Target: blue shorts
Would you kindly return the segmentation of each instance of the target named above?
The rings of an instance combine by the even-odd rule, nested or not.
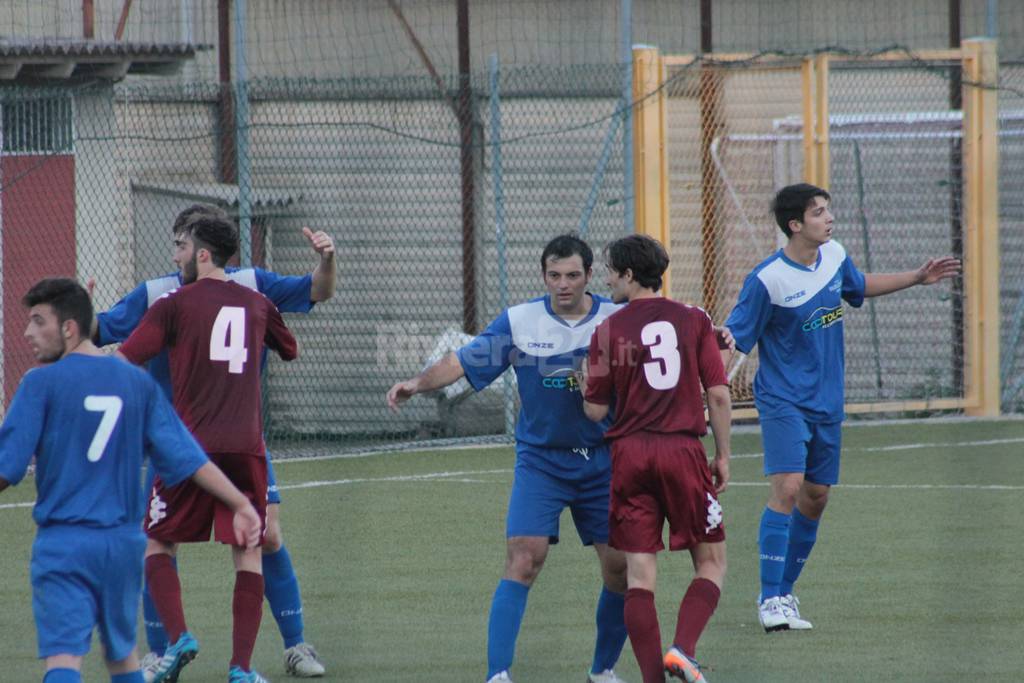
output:
[[[805,480],[816,484],[832,486],[838,483],[840,467],[841,433],[841,422],[827,423],[813,423],[799,416],[786,416],[777,418],[762,419],[760,423],[764,453],[764,475],[799,472],[804,473]]]
[[[610,450],[607,445],[579,451],[560,449],[546,449],[520,443],[516,447],[516,463],[508,510],[506,536],[546,536],[552,544],[559,541],[559,519],[564,508],[569,507],[579,536],[584,545],[608,543],[611,467]]]
[[[143,559],[147,539],[138,524],[106,530],[68,525],[40,528],[33,545],[30,570],[39,657],[44,658],[60,654],[83,656],[90,650],[93,629],[98,628],[107,661],[120,661],[129,656],[135,647],[139,600],[143,576]]]
[[[276,477],[272,465],[271,457],[269,451],[266,453],[268,486],[267,493],[267,504],[281,504],[281,499],[277,484]],[[155,469],[150,465],[147,469],[145,483],[145,493],[147,500],[150,493],[153,489],[154,482],[156,475]]]

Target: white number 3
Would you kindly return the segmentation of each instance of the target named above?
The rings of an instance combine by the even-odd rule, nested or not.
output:
[[[643,367],[648,384],[655,390],[668,390],[673,388],[677,385],[681,370],[681,360],[678,348],[678,339],[674,326],[667,321],[657,321],[645,325],[641,331],[641,342],[650,349],[651,357],[656,361],[645,363]]]
[[[229,373],[236,374],[242,374],[244,365],[247,361],[247,349],[245,345],[245,309],[241,307],[225,306],[220,309],[213,325],[210,342],[210,361],[227,361]]]
[[[100,460],[109,441],[123,407],[123,400],[117,396],[109,396],[87,395],[84,399],[84,408],[91,412],[102,412],[103,414],[89,447],[87,457],[90,462],[96,462]]]

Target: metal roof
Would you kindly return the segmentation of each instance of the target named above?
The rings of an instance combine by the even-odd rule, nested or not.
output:
[[[196,201],[212,203],[236,209],[239,204],[239,188],[237,184],[138,181],[132,181],[132,191],[148,192]],[[301,194],[275,188],[253,188],[250,197],[251,206],[255,209],[285,208],[303,199]]]
[[[185,60],[192,59],[197,52],[213,49],[209,45],[182,43],[157,43],[81,40],[0,38],[0,81],[51,80],[66,80],[80,78],[100,78],[119,79],[128,74],[172,74],[177,72]]]

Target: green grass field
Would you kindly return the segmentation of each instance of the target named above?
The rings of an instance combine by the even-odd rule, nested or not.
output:
[[[720,606],[697,650],[710,681],[1024,681],[1024,422],[956,421],[847,427],[842,482],[833,493],[815,551],[798,586],[804,616],[815,622],[813,632],[764,634],[757,624],[754,603],[757,592],[756,532],[767,489],[761,475],[759,436],[750,432],[734,436],[733,484],[722,497],[729,545],[729,574]],[[481,682],[485,674],[487,609],[504,560],[504,516],[514,463],[510,447],[376,455],[278,464],[277,471],[283,490],[282,525],[303,587],[307,638],[317,646],[329,668],[328,681]],[[563,516],[562,536],[531,594],[512,673],[518,683],[583,682],[593,647],[593,612],[600,585],[595,552],[580,545],[568,515]],[[0,564],[3,608],[0,613],[1,682],[41,681],[30,602],[28,560],[34,529],[28,508],[10,505],[34,499],[31,482],[0,496]],[[181,676],[181,682],[225,681],[230,645],[230,559],[223,546],[186,546],[180,557],[188,623],[201,642],[201,655]],[[657,596],[663,639],[671,638],[677,606],[691,575],[688,554],[662,554]],[[284,680],[281,639],[266,612],[253,664],[272,681]],[[95,646],[84,667],[86,681],[108,681]],[[628,643],[617,670],[630,683],[641,681]]]

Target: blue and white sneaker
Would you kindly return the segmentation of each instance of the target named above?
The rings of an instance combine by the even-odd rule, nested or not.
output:
[[[228,683],[270,683],[267,679],[263,678],[260,674],[254,671],[245,671],[238,666],[232,666],[229,670]]]
[[[167,648],[164,655],[153,669],[153,683],[176,683],[181,670],[197,656],[199,650],[198,641],[186,630],[175,643]]]
[[[787,619],[790,630],[809,630],[813,628],[811,622],[801,618],[798,606],[800,602],[794,594],[786,594],[779,597],[782,610]]]

